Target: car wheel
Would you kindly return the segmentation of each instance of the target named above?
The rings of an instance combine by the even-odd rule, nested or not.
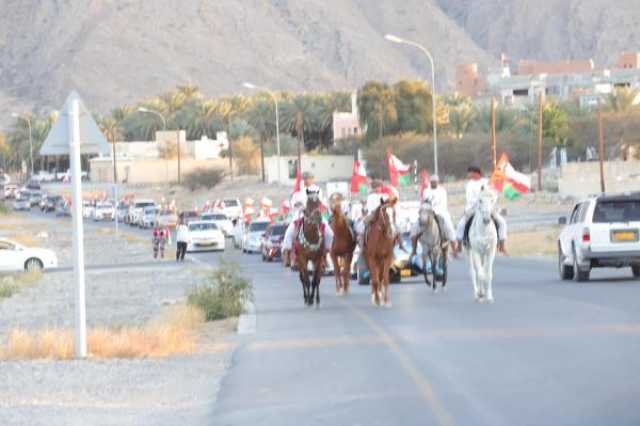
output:
[[[590,269],[585,270],[581,270],[578,265],[577,256],[577,255],[574,248],[573,259],[574,281],[579,282],[584,282],[589,280],[590,273]]]
[[[359,269],[357,272],[357,281],[359,285],[369,285],[370,283],[369,277],[364,274],[362,269]]]
[[[566,257],[563,254],[560,246],[558,246],[558,268],[561,281],[562,280],[572,280],[574,276],[574,267],[565,264]]]
[[[636,264],[638,265],[632,265],[631,267],[633,276],[637,278],[640,278],[640,264]]]
[[[35,258],[29,258],[25,263],[25,271],[30,272],[41,271],[43,268],[43,264],[39,259]]]

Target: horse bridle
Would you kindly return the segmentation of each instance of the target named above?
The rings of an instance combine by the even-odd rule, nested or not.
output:
[[[379,207],[378,213],[381,217],[382,224],[377,224],[380,230],[385,232],[385,236],[389,239],[392,239],[394,236],[392,227],[390,223],[388,223],[388,218],[386,213],[383,209],[389,208],[390,206],[384,204]]]
[[[310,251],[317,251],[321,248],[323,241],[323,236],[321,230],[321,216],[318,208],[312,210],[307,218],[306,210],[302,220],[302,225],[299,232],[298,239],[301,245],[306,249]],[[307,220],[309,224],[316,227],[319,238],[316,243],[312,243],[307,240],[304,234],[304,225]],[[311,219],[316,217],[318,219]]]

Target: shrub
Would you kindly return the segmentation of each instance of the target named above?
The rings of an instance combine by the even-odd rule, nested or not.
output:
[[[239,174],[250,175],[257,175],[260,169],[260,150],[250,137],[246,136],[231,142],[234,159],[236,161]]]
[[[207,321],[211,321],[238,316],[243,313],[245,304],[249,301],[253,301],[253,287],[250,281],[241,275],[240,269],[237,264],[229,263],[225,263],[210,273],[206,282],[193,288],[189,293],[187,297],[187,303],[203,310]]]
[[[20,291],[24,288],[36,284],[42,276],[41,272],[37,271],[29,272],[14,274],[0,275],[0,299],[12,297],[12,296]]]
[[[199,168],[185,175],[184,180],[184,185],[188,187],[192,191],[202,187],[203,188],[210,189],[216,186],[224,179],[225,173],[223,170],[215,168]]]
[[[10,211],[9,206],[4,201],[0,201],[0,215],[5,215],[9,213]]]

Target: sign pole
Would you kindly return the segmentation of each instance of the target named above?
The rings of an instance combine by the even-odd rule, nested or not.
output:
[[[83,358],[87,356],[86,337],[86,317],[85,284],[84,250],[83,237],[82,195],[81,180],[80,135],[80,118],[79,103],[78,99],[73,99],[71,105],[71,112],[68,123],[69,130],[72,196],[73,247],[74,275],[76,286],[75,309],[75,354],[77,358]]]

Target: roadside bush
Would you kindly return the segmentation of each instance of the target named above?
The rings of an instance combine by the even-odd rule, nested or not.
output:
[[[11,274],[4,274],[0,275],[0,299],[12,297],[15,294],[21,291],[22,289],[35,284],[39,281],[42,276],[41,272],[35,271],[34,272]]]
[[[199,188],[203,188],[210,189],[218,185],[223,180],[226,173],[222,169],[210,168],[212,169],[203,168],[199,168],[185,175],[183,180],[184,184],[189,190],[193,191]]]
[[[234,159],[236,161],[239,174],[244,175],[257,175],[260,169],[260,150],[250,137],[246,136],[231,142]]]
[[[5,215],[9,213],[10,211],[9,206],[4,201],[0,201],[0,215]]]
[[[243,313],[245,304],[249,301],[253,301],[253,287],[251,281],[242,276],[239,265],[232,263],[222,263],[219,267],[212,271],[207,278],[206,282],[193,288],[187,295],[187,303],[200,308],[205,314],[206,321],[212,321],[232,317],[236,317]]]

